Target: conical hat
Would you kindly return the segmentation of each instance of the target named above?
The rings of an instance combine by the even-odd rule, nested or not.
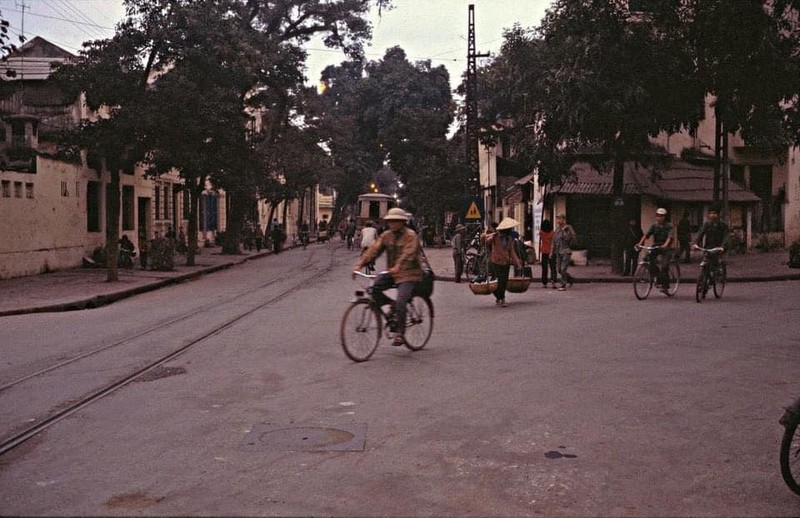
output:
[[[511,218],[505,217],[500,223],[497,227],[497,230],[504,230],[513,228],[519,225],[519,223],[515,220]]]

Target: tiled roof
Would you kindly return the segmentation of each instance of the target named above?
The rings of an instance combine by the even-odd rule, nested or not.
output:
[[[713,168],[695,165],[679,160],[674,160],[668,168],[658,173],[632,163],[626,163],[624,174],[623,193],[630,195],[648,195],[659,199],[679,201],[713,201]],[[573,165],[570,176],[566,178],[562,184],[553,186],[549,192],[563,194],[612,195],[612,173],[599,173],[586,163]],[[756,195],[731,180],[729,187],[729,200],[737,202],[756,202],[761,200]]]

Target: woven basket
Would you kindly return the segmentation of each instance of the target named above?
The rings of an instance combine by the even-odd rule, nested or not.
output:
[[[489,295],[493,293],[497,288],[497,281],[488,281],[490,282],[474,283],[470,283],[469,286],[470,290],[476,295]]]
[[[509,278],[506,288],[508,292],[515,293],[522,293],[527,291],[531,283],[531,278]]]

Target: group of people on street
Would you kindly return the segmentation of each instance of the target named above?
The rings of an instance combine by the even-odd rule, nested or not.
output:
[[[415,285],[423,279],[423,264],[426,260],[419,237],[415,231],[407,226],[408,216],[401,208],[391,208],[383,219],[388,226],[387,230],[379,234],[371,222],[367,222],[361,234],[362,253],[353,268],[355,272],[374,262],[384,251],[387,255],[387,272],[378,276],[372,287],[372,296],[380,307],[392,303],[391,314],[396,326],[393,346],[405,345],[405,334],[407,303],[413,298]],[[572,286],[574,278],[568,272],[572,251],[577,243],[577,233],[567,222],[564,214],[557,214],[555,227],[547,220],[543,220],[539,234],[539,243],[542,285],[546,288],[550,280],[552,287],[562,291]],[[497,306],[506,307],[505,295],[511,267],[521,268],[524,261],[516,244],[515,228],[520,224],[512,218],[504,218],[499,224],[490,226],[480,237],[488,252],[493,274],[497,280],[497,286],[493,294]],[[667,209],[659,208],[656,212],[656,221],[644,234],[635,219],[630,221],[625,238],[626,244],[625,273],[629,275],[633,273],[638,257],[638,248],[651,238],[660,258],[661,278],[663,279],[672,241],[672,225],[666,221]],[[723,252],[728,247],[730,232],[728,226],[719,220],[719,209],[713,205],[708,211],[708,218],[697,233],[696,242],[705,248],[721,247]],[[463,252],[466,226],[457,223],[452,239],[453,255],[457,283],[463,273]],[[397,287],[397,295],[394,301],[385,295],[384,291]]]
[[[573,227],[566,222],[565,214],[557,214],[556,219],[556,227],[547,219],[542,220],[539,236],[539,245],[541,268],[541,283],[544,288],[548,288],[548,279],[552,288],[562,291],[572,287],[574,279],[569,272],[573,248],[577,245],[577,235]]]

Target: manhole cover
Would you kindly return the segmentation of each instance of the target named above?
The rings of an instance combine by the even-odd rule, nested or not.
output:
[[[331,426],[315,426],[311,425],[286,427],[265,425],[254,426],[241,443],[240,449],[247,451],[306,451],[310,452],[333,451],[364,451],[365,442],[366,424],[350,424]]]

